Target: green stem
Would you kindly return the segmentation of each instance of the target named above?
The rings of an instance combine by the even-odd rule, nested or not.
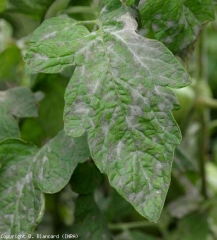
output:
[[[76,6],[69,8],[63,11],[63,13],[69,14],[80,13],[88,13],[96,15],[100,14],[99,13],[99,8],[86,6]]]
[[[83,24],[81,25],[90,24],[98,24],[98,21],[96,20],[91,20],[87,21],[78,21],[74,23],[77,24]]]
[[[135,3],[134,3],[137,7],[139,4],[140,0],[135,0]]]
[[[44,17],[44,19],[48,19],[52,17],[57,16],[57,14],[67,7],[70,2],[70,0],[57,0],[53,2],[47,11]]]
[[[213,108],[217,108],[217,100],[212,98],[206,97],[198,97],[196,101],[196,104],[200,107],[206,108],[204,107]]]
[[[95,24],[99,21],[95,20],[88,20],[86,21],[79,21],[76,23],[83,24]]]
[[[209,125],[209,130],[211,136],[214,131],[216,127],[217,129],[217,120],[212,120],[214,121],[211,121]]]
[[[136,222],[123,223],[109,224],[108,226],[110,230],[122,230],[123,230],[123,231],[128,229],[135,228],[152,227],[157,227],[159,226],[155,223],[151,223],[146,221],[140,221]]]
[[[198,145],[199,143],[199,165],[201,177],[201,193],[204,197],[206,199],[208,198],[207,191],[206,174],[205,169],[205,165],[207,161],[208,152],[209,140],[209,110],[208,108],[204,108],[201,110],[199,110],[199,116],[201,127],[200,135],[198,141],[199,139]],[[205,49],[204,43],[205,39],[204,38],[204,32],[202,32],[199,40],[198,53],[197,60],[198,60],[197,64],[198,70],[198,81],[202,82],[203,81],[207,82],[206,76],[206,72],[205,65],[206,67],[205,58],[205,54],[204,47]],[[200,93],[201,89],[200,88],[198,92],[197,90],[197,98],[200,99]]]

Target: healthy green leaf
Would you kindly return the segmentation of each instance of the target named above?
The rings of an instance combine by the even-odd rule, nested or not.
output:
[[[30,90],[24,87],[17,87],[4,91],[0,91],[0,140],[1,140],[12,137],[15,138],[15,137],[19,137],[19,130],[18,123],[14,118],[13,116],[20,117],[33,117],[37,116],[37,111],[38,109],[34,95]]]
[[[127,6],[132,6],[134,4],[135,0],[120,0],[122,3],[123,4]]]
[[[72,228],[72,231],[77,233],[81,239],[95,240],[98,239],[103,240],[107,240],[111,239],[110,236],[109,232],[107,228],[105,220],[102,215],[96,204],[92,195],[80,195],[76,201],[75,210],[75,224]]]
[[[15,8],[11,8],[13,9],[8,9],[8,11],[6,11],[5,10],[4,15],[8,16],[5,18],[12,24],[13,28],[13,36],[14,40],[18,40],[17,44],[18,42],[19,47],[24,49],[26,46],[22,44],[28,43],[26,42],[27,38],[24,37],[26,37],[30,34],[40,25],[41,21],[40,22],[41,17],[38,16],[37,13],[36,14],[37,16],[32,16],[35,15],[30,13],[32,12],[26,13],[28,12],[24,13],[26,10],[27,9],[23,9],[22,12]],[[7,6],[10,6],[8,3]],[[21,69],[24,70],[24,68]]]
[[[8,44],[8,41],[9,43],[12,36],[12,31],[13,33],[12,27],[6,20],[2,19],[0,19],[0,52],[1,52],[5,49]]]
[[[0,5],[0,13],[4,11],[6,6],[6,0],[1,0]]]
[[[74,172],[70,181],[72,188],[73,191],[80,194],[87,194],[92,193],[102,180],[102,175],[99,171],[98,169],[93,162],[88,161],[86,162],[78,165]]]
[[[35,177],[38,185],[42,192],[50,193],[54,193],[60,191],[68,183],[73,172],[75,168],[79,162],[81,163],[87,160],[90,155],[86,137],[87,139],[86,135],[79,138],[72,138],[65,135],[64,131],[61,131],[58,135],[45,145],[37,154],[35,158],[36,164],[34,172]]]
[[[17,138],[15,137],[19,138],[19,127],[17,122],[12,115],[8,114],[4,109],[0,108],[0,141],[5,139],[8,138],[13,138],[11,137]]]
[[[150,23],[153,30],[157,39],[165,44],[169,49],[175,53],[178,53],[187,48],[191,44],[195,41],[201,29],[204,22],[214,20],[213,0],[172,0],[148,0],[144,1],[140,1],[140,5],[139,8],[141,16],[142,25],[147,27]]]
[[[20,71],[19,67],[16,67],[21,65],[23,60],[22,61],[22,57],[20,49],[15,45],[10,44],[12,45],[11,46],[5,49],[0,55],[0,81],[5,80],[7,81],[11,80],[15,80],[15,78],[17,82],[20,76],[18,75],[21,75],[19,71]]]
[[[45,19],[48,19],[52,17],[55,17],[57,14],[59,12],[67,7],[71,0],[55,0],[51,5],[47,11],[45,15]]]
[[[22,13],[28,14],[37,19],[40,19],[44,14],[46,10],[54,0],[8,0],[8,8],[6,9],[16,11]]]
[[[156,240],[156,238],[143,233],[139,231],[126,231],[116,237],[115,240]]]
[[[52,73],[59,71],[67,65],[77,65],[73,76],[67,88],[65,96],[66,103],[65,112],[65,128],[68,134],[74,137],[80,136],[87,130],[90,149],[92,157],[100,171],[107,174],[111,185],[126,199],[134,206],[139,213],[153,221],[157,221],[161,212],[170,181],[170,171],[175,147],[180,143],[181,134],[172,116],[172,111],[178,104],[174,94],[166,87],[179,88],[189,84],[189,76],[167,48],[162,43],[144,38],[136,33],[137,24],[133,16],[132,9],[121,5],[121,1],[115,3],[116,9],[112,11],[114,4],[108,1],[108,6],[104,8],[98,21],[99,29],[95,32],[88,34],[84,27],[70,23],[68,19],[62,20],[55,18],[45,22],[35,33],[31,42],[31,47],[26,56],[26,61],[33,71],[40,71]]]
[[[56,136],[58,132],[62,130],[64,126],[63,119],[64,97],[64,93],[68,83],[68,79],[67,79],[57,74],[48,75],[44,74],[39,74],[35,80],[34,91],[42,91],[45,95],[44,99],[40,103],[38,115],[40,115],[36,118],[29,118],[24,121],[21,126],[20,130],[22,139],[32,142],[39,146],[43,145],[47,140],[52,138]]]
[[[2,108],[6,110],[6,111],[14,116],[19,117],[37,117],[38,113],[37,115],[38,108],[34,95],[28,88],[24,87],[16,87],[5,91],[0,91],[0,108]]]
[[[2,164],[0,171],[0,209],[1,207],[0,216],[1,221],[0,226],[0,230],[1,234],[28,234],[32,232],[36,225],[41,219],[43,214],[44,205],[42,193],[37,188],[33,180],[33,174],[32,174],[34,162],[32,156],[37,152],[37,148],[35,146],[16,139],[9,139],[4,141],[0,145],[0,161]]]
[[[187,155],[181,147],[177,147],[175,151],[174,160],[173,168],[180,171],[181,172],[191,171],[195,172],[198,171],[198,167],[196,166],[195,165],[191,158]]]
[[[128,202],[119,194],[113,188],[110,192],[108,204],[107,203],[105,213],[107,221],[110,222],[115,222],[122,221],[122,219],[126,219],[130,216],[135,214],[135,210],[132,205]],[[99,204],[103,204],[104,203],[100,198],[100,202],[99,199],[97,202],[98,204],[100,206]]]
[[[208,239],[208,236],[210,232],[209,227],[208,219],[207,218],[207,214],[201,213],[194,213],[180,220],[176,230],[171,232],[171,234],[169,234],[169,239],[174,240],[184,240],[182,239],[189,240]]]

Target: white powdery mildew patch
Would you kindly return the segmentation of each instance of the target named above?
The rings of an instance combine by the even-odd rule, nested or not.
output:
[[[122,42],[123,46],[127,48],[128,52],[132,55],[134,67],[136,66],[139,68],[143,68],[143,71],[146,70],[146,74],[149,75],[151,75],[149,68],[150,66],[147,65],[148,62],[146,61],[147,57],[145,59],[142,55],[141,57],[141,52],[143,51],[142,47],[140,50],[140,44],[144,44],[144,42],[140,36],[133,31],[128,29],[129,30],[124,31],[123,29],[120,31],[115,31],[111,33],[118,39],[118,40]],[[129,39],[129,34],[126,32],[130,32],[130,36],[131,36]],[[135,42],[136,41],[139,43],[135,44]],[[153,65],[153,61],[151,64]],[[134,42],[133,40],[134,38]],[[136,39],[138,40],[135,40]],[[152,52],[153,54],[153,51]]]
[[[161,112],[165,112],[167,108],[167,106],[162,102],[160,102],[160,104],[159,102],[157,106],[158,108]]]
[[[154,17],[154,19],[159,20],[162,18],[162,14],[160,12],[158,15],[157,13]]]
[[[106,102],[113,101],[114,101],[114,100],[116,96],[113,95],[115,94],[111,91],[107,91],[106,93],[105,91],[103,98]]]
[[[46,149],[46,150],[48,153],[52,151],[51,147],[50,146],[49,144]],[[54,140],[53,141],[53,138],[50,142],[51,145]]]
[[[125,145],[124,145],[122,141],[119,141],[116,148],[117,157],[120,159],[122,156],[123,150]]]
[[[161,87],[156,85],[154,85],[154,91],[157,95],[161,95],[162,94],[161,91]]]
[[[12,224],[14,219],[14,215],[12,214],[4,214],[4,219],[10,220],[9,221],[12,226]]]
[[[107,10],[108,12],[107,7],[108,6],[104,6],[101,11],[101,14],[105,13]]]
[[[120,31],[128,32],[132,32],[137,30],[138,24],[134,18],[128,13],[127,13],[123,15],[119,18],[116,20],[119,20],[123,22],[124,22],[124,26],[122,30]]]
[[[160,195],[162,194],[162,191],[161,190],[157,190],[156,193]]]
[[[48,56],[39,54],[37,53],[35,53],[34,56],[35,59],[47,61],[49,58]]]
[[[104,123],[102,125],[102,131],[106,139],[107,135],[108,137],[110,127],[109,126],[108,124]]]
[[[15,186],[15,187],[17,191],[17,192],[21,193],[18,195],[21,195],[25,182],[25,181],[21,182],[17,182]]]
[[[40,41],[47,40],[47,39],[55,37],[57,35],[57,31],[53,31],[53,32],[46,34],[40,39]]]
[[[88,88],[88,93],[92,95],[93,95],[97,92],[100,87],[101,90],[101,83],[100,85],[101,79],[99,78],[97,79],[93,82],[88,82],[88,80],[86,84]]]
[[[142,117],[144,114],[144,113],[141,107],[137,105],[131,105],[129,106],[130,110],[130,116],[138,117]]]
[[[154,23],[152,25],[152,29],[156,32],[160,31],[161,29],[162,28],[158,25]]]
[[[184,26],[188,23],[186,23],[186,19],[183,11],[181,18],[180,16],[179,20],[177,24],[180,26],[184,25],[182,26]]]
[[[145,4],[147,1],[148,0],[140,0],[139,5],[141,5],[141,6]]]
[[[168,36],[166,38],[162,40],[164,43],[168,44],[172,43],[174,39],[172,37]]]
[[[2,103],[6,101],[7,95],[7,91],[1,91],[0,94],[0,103]]]
[[[133,102],[135,103],[140,99],[145,103],[143,104],[148,105],[150,104],[148,99],[143,96],[142,95],[141,93],[142,91],[138,89],[131,88],[131,91],[130,91]],[[144,90],[145,90],[143,86],[142,88]],[[143,95],[144,93],[146,91],[143,91]],[[135,106],[134,104],[133,107]]]
[[[31,185],[32,179],[32,172],[28,172],[26,176],[25,177],[25,184],[29,185],[30,183]]]
[[[126,121],[128,128],[129,129],[133,129],[137,126],[138,122],[137,118],[134,116],[126,116]]]
[[[116,186],[120,189],[122,189],[124,186],[124,182],[121,176],[120,176],[116,184],[114,185]]]
[[[39,168],[40,171],[38,171],[38,175],[37,176],[39,180],[42,180],[44,176],[43,177],[43,172],[44,168],[42,167]],[[47,156],[45,156],[47,155],[43,156],[41,166],[43,166],[45,162],[48,162],[49,160]],[[37,159],[37,156],[36,157]]]
[[[73,138],[71,139],[70,140],[69,144],[67,140],[66,143],[67,144],[68,148],[73,149],[73,148],[75,144],[75,140]],[[60,149],[63,151],[63,155],[65,150],[64,149],[64,148]],[[64,160],[67,160],[65,158],[63,159],[61,157],[61,161]],[[63,143],[61,141],[61,146]],[[55,153],[58,154],[58,153],[59,152]],[[63,146],[64,146],[65,145],[63,145]],[[49,147],[50,149],[50,146]],[[52,152],[52,149],[51,150]]]
[[[70,31],[71,30],[70,27],[66,26],[68,27],[64,27],[63,30],[64,31]],[[65,24],[68,25],[68,23]],[[72,24],[71,28],[73,26]]]
[[[136,196],[136,193],[132,193],[128,195],[128,200],[129,198],[130,202],[133,202],[131,203],[135,202],[137,194]]]
[[[169,19],[166,23],[167,28],[173,28],[171,27],[175,28],[177,25],[175,21],[170,20]]]
[[[94,128],[95,126],[95,124],[92,118],[89,119],[89,124],[91,128]]]
[[[156,174],[161,174],[162,173],[163,165],[158,161],[157,161],[154,166],[154,171],[155,169]]]
[[[145,195],[144,197],[144,193],[145,192],[141,191],[140,192],[136,194],[136,198],[135,201],[139,203],[143,206],[146,199]]]
[[[145,170],[142,165],[141,163],[141,170],[143,175],[146,180],[148,185],[149,191],[150,193],[153,189],[153,187],[151,183],[150,179],[145,171]]]
[[[76,102],[72,104],[73,113],[76,115],[76,114],[81,115],[86,115],[88,114],[90,110],[86,105],[86,103],[82,102]]]

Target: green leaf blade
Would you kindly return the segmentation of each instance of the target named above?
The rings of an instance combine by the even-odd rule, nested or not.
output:
[[[31,40],[31,47],[25,56],[25,60],[29,68],[28,73],[44,72],[45,73],[56,73],[62,71],[71,65],[75,65],[79,61],[79,57],[83,58],[82,57],[82,53],[78,56],[75,55],[75,52],[79,51],[84,45],[88,40],[84,37],[90,33],[85,27],[76,24],[72,19],[66,18],[52,18],[43,22],[43,23],[34,33]]]
[[[19,127],[17,122],[14,118],[14,117],[9,114],[3,109],[0,108],[0,141],[1,141],[7,138],[19,138]]]
[[[45,1],[43,0],[27,0],[23,1],[17,0],[8,0],[8,10],[17,11],[31,16],[36,19],[41,19],[41,18],[44,14],[46,10],[53,1],[54,0],[49,0]]]
[[[35,158],[36,163],[34,171],[34,175],[38,185],[42,192],[49,193],[53,193],[58,192],[68,183],[73,172],[78,163],[86,161],[90,155],[86,138],[86,135],[79,138],[74,139],[66,135],[62,130],[58,135],[45,145],[37,154]]]
[[[82,239],[87,239],[94,240],[98,239],[107,240],[111,239],[111,237],[108,229],[106,225],[106,222],[102,214],[99,209],[94,200],[94,197],[90,194],[86,194],[88,195],[79,195],[79,196],[76,201],[75,212],[75,223],[72,228],[71,230],[74,232],[78,233],[78,234],[81,238]]]
[[[13,139],[9,139],[1,142],[0,147],[0,159],[2,163],[2,166],[0,170],[0,202],[1,206],[0,219],[1,217],[0,232],[3,234],[28,234],[32,232],[36,225],[41,219],[43,212],[44,203],[43,201],[43,197],[40,191],[35,187],[32,176],[33,160],[32,156],[36,153],[37,149],[34,145],[28,144],[19,140]]]
[[[0,5],[0,13],[4,11],[6,7],[6,0],[1,0]]]
[[[38,115],[38,107],[34,95],[31,91],[31,90],[25,87],[15,87],[4,91],[0,91],[0,108],[5,109],[6,111],[14,116],[19,117],[37,117]]]
[[[170,171],[175,147],[180,143],[181,134],[170,112],[177,106],[177,101],[173,93],[165,87],[182,87],[189,83],[189,77],[170,52],[163,45],[158,42],[143,38],[135,33],[136,23],[127,12],[119,21],[124,22],[124,27],[118,25],[116,29],[105,24],[103,30],[99,30],[99,35],[95,43],[96,52],[97,56],[91,58],[91,64],[94,59],[94,72],[91,65],[86,59],[86,65],[76,69],[66,92],[65,125],[66,131],[73,136],[77,136],[88,129],[88,140],[92,156],[100,171],[107,174],[111,185],[143,215],[153,221],[157,220],[162,208],[170,181]],[[78,92],[78,86],[85,91]]]
[[[186,86],[190,83],[189,77],[180,64],[163,44],[153,40],[146,39],[136,33],[137,26],[132,9],[121,5],[121,2],[117,2],[118,9],[114,9],[114,3],[109,1],[109,8],[104,8],[99,19],[99,29],[95,32],[85,35],[84,39],[89,41],[81,48],[76,50],[73,45],[69,52],[74,50],[77,59],[73,62],[77,65],[66,91],[65,96],[66,103],[64,115],[65,129],[68,134],[74,137],[81,136],[87,131],[91,155],[100,171],[108,175],[111,185],[145,217],[154,222],[159,218],[164,202],[170,181],[171,166],[175,147],[180,143],[181,137],[179,129],[172,116],[172,110],[178,106],[177,99],[169,88],[178,88]],[[53,53],[58,55],[58,49]],[[57,66],[63,64],[60,60]],[[33,56],[30,62],[35,61]]]
[[[79,194],[88,194],[93,193],[96,188],[100,183],[102,180],[102,175],[99,171],[99,170],[93,162],[89,160],[82,164],[79,164],[75,170],[70,180],[71,187],[73,191]]]
[[[5,91],[0,91],[0,140],[3,140],[7,138],[19,138],[19,128],[18,123],[13,116],[20,117],[36,117],[38,114],[38,108],[34,94],[27,88],[23,87],[14,87],[16,88],[12,88]]]
[[[204,22],[211,21],[215,19],[213,8],[213,0],[206,0],[201,2],[200,0],[166,0],[168,1],[160,0],[155,1],[149,0],[146,1],[140,1],[139,9],[141,16],[142,25],[146,27],[150,22],[151,27],[154,32],[156,39],[164,43],[173,53],[178,54],[187,49],[190,45],[194,43],[201,29]]]

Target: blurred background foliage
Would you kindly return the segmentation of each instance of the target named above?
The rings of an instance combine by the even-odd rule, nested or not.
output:
[[[174,91],[180,100],[181,108],[174,115],[182,131],[183,141],[176,151],[172,172],[172,180],[162,215],[158,223],[151,223],[139,215],[115,190],[111,188],[106,177],[100,174],[91,161],[87,164],[79,165],[73,175],[69,185],[57,194],[46,195],[46,210],[42,223],[36,228],[36,233],[46,234],[75,233],[79,231],[84,231],[88,224],[94,224],[91,217],[100,216],[108,222],[108,228],[113,239],[118,240],[210,240],[217,240],[217,99],[217,59],[217,20],[204,26],[199,37],[192,47],[195,50],[190,52],[184,61],[179,57],[177,57],[192,77],[192,84],[184,89]],[[63,127],[64,92],[70,77],[74,69],[68,69],[61,73],[53,75],[42,74],[26,75],[23,57],[28,47],[28,40],[34,30],[44,20],[56,16],[70,17],[76,20],[91,20],[97,18],[102,4],[100,0],[8,0],[0,0],[0,92],[18,86],[24,86],[30,88],[35,94],[39,107],[39,116],[35,118],[18,118],[21,138],[35,144],[40,147],[57,134]],[[90,216],[86,218],[80,230],[76,219],[82,216],[83,211],[89,211]],[[139,29],[143,35],[153,38],[153,34],[147,29]],[[92,210],[85,209],[87,200]],[[103,222],[103,220],[96,218],[96,222]],[[90,30],[94,30],[94,26],[89,26]],[[76,212],[76,205],[80,210]],[[83,196],[87,197],[84,201]]]

